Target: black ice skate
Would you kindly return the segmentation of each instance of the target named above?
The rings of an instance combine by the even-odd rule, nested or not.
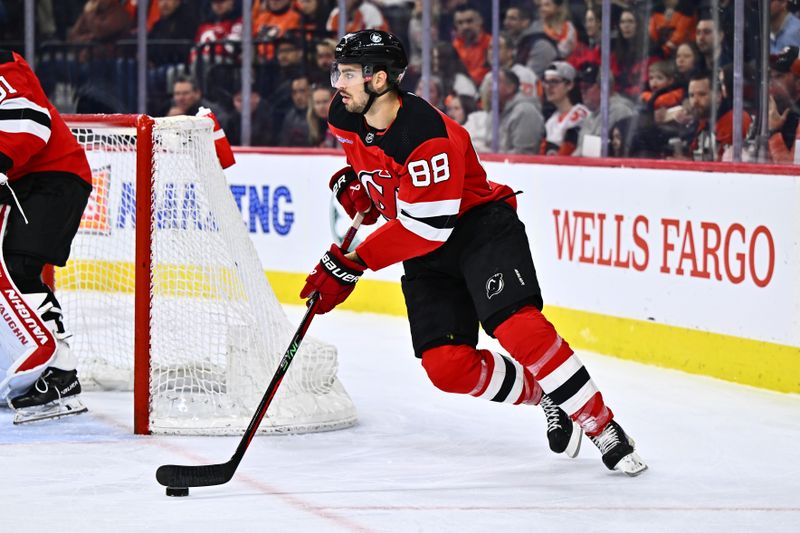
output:
[[[637,476],[649,467],[642,460],[634,450],[634,440],[625,433],[618,423],[612,420],[601,433],[589,439],[597,446],[601,453],[603,462],[610,470],[619,470],[630,476]]]
[[[545,414],[547,423],[547,435],[550,449],[556,453],[564,453],[571,458],[575,458],[579,454],[583,431],[581,427],[570,419],[566,412],[561,409],[548,395],[543,394],[541,399],[540,404]]]
[[[51,367],[48,367],[30,389],[21,395],[9,400],[9,404],[16,412],[13,423],[20,424],[80,414],[88,410],[82,403],[79,398],[81,387],[75,370],[67,371]]]

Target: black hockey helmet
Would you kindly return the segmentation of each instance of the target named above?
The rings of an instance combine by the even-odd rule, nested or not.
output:
[[[387,32],[376,30],[363,30],[346,34],[335,47],[335,62],[333,66],[332,81],[334,85],[338,77],[337,64],[362,64],[364,77],[368,82],[374,73],[382,70],[387,72],[390,85],[399,86],[408,65],[408,59],[402,43],[397,37]]]

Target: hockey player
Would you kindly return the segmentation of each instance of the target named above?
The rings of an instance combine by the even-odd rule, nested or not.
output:
[[[79,227],[81,217],[92,189],[90,168],[85,153],[46,96],[36,76],[22,57],[12,52],[0,50],[0,236],[2,243],[0,258],[0,399],[16,410],[14,424],[83,413],[86,409],[79,399],[81,388],[77,376],[75,358],[70,352],[60,306],[53,293],[40,277],[44,264],[64,266],[68,257],[72,240]]]
[[[543,303],[524,227],[516,215],[514,194],[508,187],[488,182],[465,129],[415,95],[398,89],[408,61],[402,45],[395,36],[381,31],[367,30],[345,35],[336,48],[331,82],[338,91],[329,110],[329,124],[344,148],[349,166],[332,177],[332,188],[348,213],[366,212],[365,223],[374,223],[380,213],[389,221],[346,255],[334,244],[307,278],[300,297],[305,298],[319,290],[318,313],[326,313],[347,298],[365,269],[377,270],[402,260],[405,272],[402,281],[414,349],[433,384],[444,391],[515,404],[542,404],[550,421],[549,428],[562,446],[553,451],[566,450],[583,429],[601,452],[604,464],[634,477],[646,469],[627,434],[620,427],[582,363],[542,314]],[[479,324],[509,352],[510,356],[476,348]]]

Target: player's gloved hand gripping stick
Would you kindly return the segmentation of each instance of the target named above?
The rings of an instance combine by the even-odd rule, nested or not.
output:
[[[320,303],[319,292],[315,290],[309,299],[307,310],[258,406],[235,452],[228,462],[210,465],[162,465],[157,469],[156,478],[159,483],[167,487],[167,495],[176,496],[187,496],[189,487],[220,485],[228,482],[233,476],[270,405],[307,331]],[[341,249],[344,253],[348,250],[365,215],[359,212],[355,217],[342,242]]]

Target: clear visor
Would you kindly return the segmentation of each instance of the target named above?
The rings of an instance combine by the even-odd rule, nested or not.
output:
[[[359,83],[364,83],[365,81],[364,75],[359,65],[341,64],[334,62],[331,67],[331,77],[330,75],[331,86],[335,88],[339,86],[347,87]]]

